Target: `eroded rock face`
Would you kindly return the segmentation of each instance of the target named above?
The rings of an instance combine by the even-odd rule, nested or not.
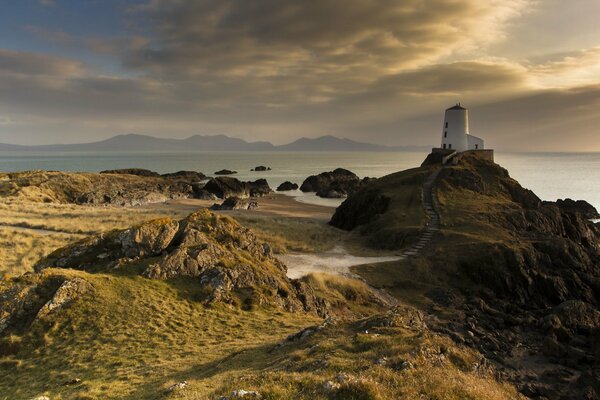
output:
[[[215,215],[203,209],[180,221],[165,219],[152,221],[127,229],[94,236],[54,252],[36,264],[36,272],[49,267],[56,267],[78,269],[90,272],[105,272],[128,269],[152,279],[193,278],[206,289],[206,302],[219,302],[235,304],[245,308],[250,308],[262,305],[272,305],[288,310],[315,310],[320,308],[319,301],[305,294],[301,286],[296,286],[286,277],[286,267],[274,257],[268,244],[259,241],[252,231],[227,218]]]

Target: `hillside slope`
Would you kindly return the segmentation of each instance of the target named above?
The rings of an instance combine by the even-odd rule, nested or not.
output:
[[[518,398],[514,386],[496,380],[494,368],[482,360],[479,352],[457,346],[444,336],[430,331],[424,315],[411,307],[391,307],[383,298],[360,281],[318,274],[294,281],[285,277],[285,267],[270,255],[269,246],[257,239],[253,232],[228,218],[201,211],[179,221],[166,218],[88,238],[56,251],[38,263],[36,272],[0,282],[0,393],[10,399],[29,399],[43,394],[52,399],[202,399],[239,398],[241,392],[248,398],[281,399],[382,399],[396,398],[485,399],[494,400]]]
[[[505,369],[504,374],[519,383],[522,391],[530,397],[567,398],[593,398],[600,395],[600,311],[600,226],[588,221],[589,205],[574,207],[573,202],[543,202],[532,192],[522,187],[501,166],[467,153],[457,165],[444,166],[430,162],[419,168],[381,178],[363,188],[344,202],[330,221],[334,226],[360,231],[372,247],[402,248],[409,244],[412,232],[422,230],[427,220],[411,221],[404,213],[418,215],[423,206],[420,197],[423,177],[440,168],[435,194],[439,202],[441,229],[418,255],[401,262],[379,268],[365,267],[355,269],[372,285],[386,288],[398,297],[416,302],[441,316],[440,330],[452,335],[456,341],[478,349]]]

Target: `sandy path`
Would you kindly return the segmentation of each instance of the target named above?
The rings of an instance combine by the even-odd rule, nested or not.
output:
[[[337,246],[329,252],[311,254],[299,253],[277,255],[277,258],[283,262],[288,268],[287,274],[289,278],[296,279],[314,272],[321,272],[346,276],[351,276],[350,267],[358,265],[380,263],[400,260],[403,257],[397,256],[373,257],[361,257],[348,254],[342,246]]]
[[[246,211],[217,211],[221,213],[252,213],[270,215],[291,217],[310,218],[320,220],[329,220],[336,209],[331,207],[300,202],[296,201],[293,197],[275,193],[257,199],[259,207],[257,209]],[[164,203],[147,204],[143,206],[144,208],[157,209],[167,209],[181,211],[192,212],[200,208],[204,208],[209,207],[215,203],[221,203],[223,200],[219,200],[177,199],[179,200],[170,200]]]

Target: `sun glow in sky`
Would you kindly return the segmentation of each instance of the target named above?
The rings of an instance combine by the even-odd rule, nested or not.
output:
[[[3,3],[0,15],[0,142],[32,144],[92,141],[128,132],[166,137],[222,133],[250,140],[268,140],[279,145],[301,136],[315,137],[327,134],[390,145],[426,145],[437,143],[444,109],[458,101],[470,108],[472,133],[486,138],[488,145],[503,150],[564,151],[600,151],[600,43],[600,3],[596,0],[371,0],[309,0],[305,1],[247,0],[26,0]]]

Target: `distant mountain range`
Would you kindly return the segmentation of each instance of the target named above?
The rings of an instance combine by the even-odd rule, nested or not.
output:
[[[289,144],[276,146],[268,142],[261,141],[257,142],[248,142],[242,139],[230,137],[225,135],[213,135],[209,136],[195,135],[185,139],[170,139],[134,134],[127,134],[113,137],[102,141],[77,144],[34,145],[30,146],[23,145],[5,144],[0,143],[0,151],[55,151],[60,152],[79,151],[84,152],[107,151],[238,151],[372,151],[376,152],[389,151],[428,151],[432,146],[386,146],[360,142],[344,138],[339,138],[329,135],[316,138],[301,138]]]

